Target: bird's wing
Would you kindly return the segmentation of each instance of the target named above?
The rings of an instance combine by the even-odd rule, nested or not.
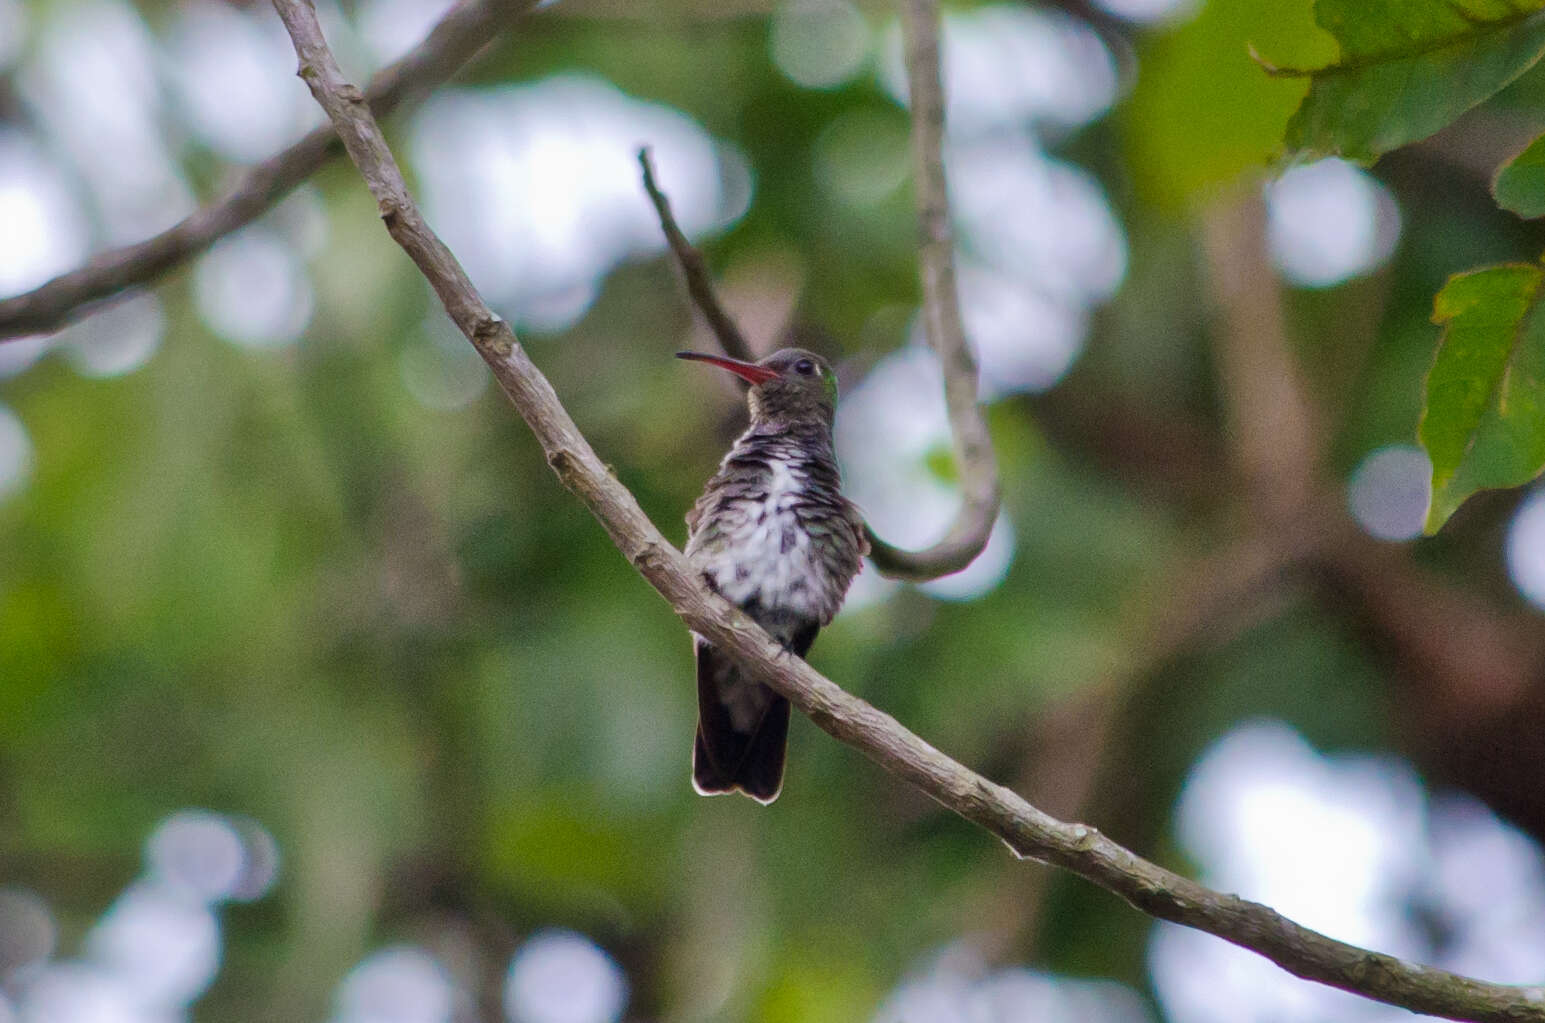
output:
[[[860,558],[866,557],[871,553],[871,549],[867,534],[865,520],[858,506],[851,501],[844,498],[845,510],[847,520],[851,526],[855,537]]]

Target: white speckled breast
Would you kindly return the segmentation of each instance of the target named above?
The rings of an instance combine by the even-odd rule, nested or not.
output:
[[[689,519],[692,528],[686,551],[721,595],[743,607],[783,641],[784,626],[797,629],[799,622],[825,624],[834,616],[859,565],[862,527],[839,492],[840,478],[831,452],[828,433],[798,439],[751,429],[732,448]]]
[[[729,502],[724,512],[732,512],[737,521],[728,531],[732,540],[700,561],[722,595],[741,606],[753,602],[766,611],[784,611],[825,622],[835,610],[820,605],[819,594],[824,587],[810,585],[816,576],[825,577],[825,566],[812,550],[812,541],[794,513],[804,491],[804,473],[796,462],[787,458],[770,460],[765,499],[743,498]]]

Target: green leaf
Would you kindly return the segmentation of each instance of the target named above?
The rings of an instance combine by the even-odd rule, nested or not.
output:
[[[1500,206],[1526,218],[1545,216],[1545,135],[1542,135],[1501,168],[1493,187],[1495,197]]]
[[[1439,131],[1467,110],[1499,91],[1536,63],[1545,51],[1545,0],[1317,0],[1315,21],[1338,41],[1341,51],[1338,62],[1313,71],[1267,67],[1276,76],[1309,76],[1310,90],[1286,128],[1285,147],[1289,159],[1309,159],[1335,155],[1367,163],[1383,153]]]
[[[1437,530],[1468,496],[1482,489],[1510,487],[1529,482],[1545,468],[1545,317],[1539,310],[1545,271],[1539,264],[1514,264],[1486,268],[1452,277],[1437,296],[1433,319],[1445,328],[1425,386],[1425,404],[1418,435],[1433,464],[1433,496],[1426,527],[1429,535]]]

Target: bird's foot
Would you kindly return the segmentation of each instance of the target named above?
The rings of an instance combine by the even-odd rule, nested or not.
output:
[[[795,654],[790,647],[780,644],[777,651],[774,655],[774,662],[779,661],[797,659],[799,655]]]

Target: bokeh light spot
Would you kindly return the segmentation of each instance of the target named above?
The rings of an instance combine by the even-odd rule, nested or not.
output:
[[[1056,300],[1016,280],[961,259],[958,267],[963,322],[979,363],[981,395],[986,402],[1014,393],[1045,391],[1062,378],[1082,350],[1087,330],[1087,316],[1082,306]],[[915,329],[915,342],[923,343],[920,324]]]
[[[159,825],[147,842],[146,859],[151,876],[175,888],[187,891],[196,898],[207,902],[225,898],[237,887],[245,871],[245,851],[242,837],[227,819],[220,815],[200,810],[185,810],[171,816]]]
[[[1085,21],[1058,12],[1022,4],[998,4],[945,15],[943,42],[943,66],[947,128],[951,135],[981,134],[996,128],[1020,128],[1029,121],[1050,128],[1069,128],[1088,123],[1109,110],[1117,95],[1118,79],[1115,63],[1103,42]],[[887,29],[880,71],[882,84],[899,101],[906,102],[907,84],[899,25]]]
[[[945,155],[950,171],[950,203],[959,223],[963,246],[978,260],[1034,289],[1068,303],[1089,304],[1111,298],[1125,277],[1127,257],[1124,233],[1098,184],[1082,169],[1046,157],[1032,138],[1019,134],[997,134],[984,138],[951,142]]]
[[[1537,488],[1531,491],[1519,506],[1508,529],[1505,545],[1505,557],[1510,577],[1522,595],[1536,606],[1545,609],[1545,491]]]
[[[1177,811],[1176,831],[1185,852],[1200,864],[1203,883],[1262,902],[1334,938],[1501,983],[1537,982],[1545,948],[1545,861],[1538,847],[1468,797],[1454,795],[1430,802],[1412,768],[1396,757],[1364,755],[1321,756],[1284,723],[1254,722],[1239,727],[1208,749],[1190,770]],[[1260,957],[1195,931],[1162,922],[1152,932],[1148,957],[1156,992],[1168,1018],[1196,1023],[1236,1023],[1240,1020],[1309,1023],[1330,1019],[1391,1022],[1410,1018],[1406,1012],[1292,977]],[[1515,953],[1495,955],[1494,950],[1511,943]]]
[[[138,1003],[166,1010],[182,1009],[203,992],[217,973],[221,953],[218,921],[208,906],[183,890],[153,880],[137,882],[124,892],[90,932],[86,944],[90,963],[124,980]]]
[[[31,367],[50,348],[51,336],[45,335],[32,335],[8,340],[0,344],[0,379],[18,375]]]
[[[1194,15],[1201,5],[1202,0],[1095,0],[1098,6],[1125,20],[1144,24],[1178,21]]]
[[[179,6],[168,41],[173,59],[169,63],[190,127],[218,153],[236,162],[250,163],[265,159],[294,140],[318,119],[316,106],[294,73],[295,53],[279,21],[260,8],[245,10],[234,4],[196,3]]]
[[[1487,806],[1468,796],[1453,794],[1434,800],[1431,812],[1432,869],[1429,875],[1435,889],[1427,901],[1457,937],[1449,943],[1446,967],[1463,974],[1511,983],[1536,983],[1542,976],[1541,963],[1545,961],[1545,860],[1539,846],[1517,828],[1499,819]]]
[[[410,946],[395,946],[373,953],[354,968],[340,986],[334,1023],[453,1023],[458,993],[451,976],[440,961],[421,948]]]
[[[920,589],[931,596],[948,600],[969,600],[995,589],[1007,575],[1015,554],[1015,535],[1011,522],[1006,513],[1000,513],[984,549],[970,565],[960,571],[920,585]]]
[[[605,951],[580,933],[557,929],[542,931],[532,936],[517,952],[509,967],[504,998],[505,1010],[510,1023],[614,1023],[621,1018],[627,999],[628,985],[621,969]]]
[[[963,944],[946,948],[924,969],[913,973],[888,996],[872,1018],[872,1023],[1005,1023],[1023,1021],[1038,1023],[1149,1023],[1153,1019],[1140,996],[1130,988],[1116,983],[1063,977],[1021,967],[991,970],[976,952]]]
[[[432,28],[452,6],[454,0],[368,0],[359,7],[357,16],[361,35],[378,62],[383,64],[398,59],[424,39]]]
[[[1398,207],[1388,189],[1364,171],[1345,161],[1332,158],[1290,169],[1266,187],[1268,243],[1272,259],[1286,279],[1304,287],[1327,287],[1370,272],[1386,262],[1393,253],[1401,231]]]
[[[530,84],[488,89],[441,90],[413,120],[411,149],[421,180],[425,211],[487,299],[504,316],[524,326],[553,331],[569,326],[587,311],[605,274],[624,259],[665,248],[657,220],[640,186],[636,149],[650,146],[661,187],[667,192],[683,230],[691,237],[740,217],[749,201],[745,166],[689,118],[674,109],[633,99],[602,79],[569,73]]]
[[[103,378],[126,374],[143,366],[158,349],[165,330],[165,320],[160,299],[151,292],[139,291],[130,293],[93,312],[61,333],[56,342],[61,352],[78,372],[87,377]]]
[[[24,291],[74,266],[85,254],[86,232],[75,201],[69,193],[59,168],[44,156],[28,137],[14,130],[0,129],[0,225],[4,225],[4,244],[0,246],[0,296]]]
[[[193,209],[196,202],[168,145],[161,94],[162,71],[158,62],[158,44],[133,6],[115,0],[88,0],[78,3],[46,5],[46,16],[40,19],[35,46],[18,73],[18,85],[38,124],[46,129],[51,150],[62,153],[89,190],[108,244],[135,242],[170,226]]]
[[[281,860],[278,844],[271,833],[256,821],[244,816],[229,819],[241,836],[244,846],[244,870],[237,883],[228,894],[230,899],[246,902],[253,901],[267,894],[278,878]]]
[[[862,14],[849,0],[784,0],[773,14],[770,32],[770,48],[774,63],[794,84],[813,89],[834,88],[853,78],[862,68],[870,52],[871,32]]]
[[[132,984],[125,978],[78,963],[62,963],[49,965],[28,984],[21,1003],[19,1017],[23,1023],[148,1023],[146,1013]]]
[[[893,545],[917,550],[938,541],[948,530],[962,501],[956,486],[940,478],[931,463],[938,452],[950,450],[950,437],[938,361],[932,350],[912,343],[882,359],[840,403],[834,439],[844,471],[846,493],[855,501],[877,533]],[[1013,560],[1015,538],[1007,515],[1000,515],[986,549],[972,565],[961,572],[925,585],[925,591],[944,599],[968,599],[994,589],[1004,578]],[[859,598],[875,598],[889,591],[883,585],[875,584]]]
[[[309,260],[321,255],[327,244],[330,229],[327,205],[322,195],[314,184],[306,184],[298,188],[272,208],[264,219],[274,231],[285,238],[304,259]]]
[[[1431,497],[1431,463],[1423,449],[1408,445],[1393,445],[1376,450],[1365,458],[1354,471],[1348,485],[1348,503],[1354,517],[1366,532],[1379,539],[1393,541],[1408,540],[1421,535]]]
[[[214,331],[240,345],[259,348],[282,346],[296,340],[310,321],[314,297],[306,272],[288,243],[261,225],[247,228],[218,242],[195,266],[194,295],[200,314]]]

